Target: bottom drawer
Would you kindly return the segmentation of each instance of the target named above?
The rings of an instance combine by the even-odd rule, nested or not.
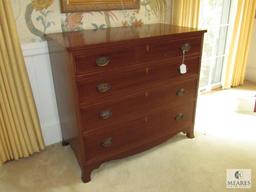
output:
[[[93,159],[107,158],[118,154],[124,151],[129,150],[133,148],[136,149],[136,146],[140,146],[141,144],[151,140],[155,138],[164,136],[165,134],[176,133],[189,128],[193,127],[194,107],[194,101],[185,105],[181,105],[172,109],[166,109],[158,111],[138,119],[125,123],[119,124],[114,127],[106,127],[106,128],[94,133],[87,134],[84,136],[84,140],[86,157],[85,157],[87,161]]]

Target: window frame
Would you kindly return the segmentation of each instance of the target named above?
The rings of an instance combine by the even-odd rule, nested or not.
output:
[[[203,66],[203,62],[207,62],[207,61],[211,60],[215,63],[211,65],[210,65],[208,77],[208,81],[207,85],[202,86],[198,87],[200,92],[205,92],[209,91],[213,89],[219,88],[222,86],[223,80],[223,73],[225,68],[227,55],[227,51],[229,46],[229,39],[231,28],[232,18],[231,20],[232,11],[233,13],[234,2],[233,0],[229,0],[229,1],[225,0],[223,3],[223,10],[227,10],[228,11],[223,11],[222,14],[220,24],[212,26],[210,27],[218,27],[219,29],[219,37],[214,47],[216,50],[214,53],[209,56],[202,57],[202,64]],[[216,79],[216,73],[220,79],[218,82],[215,82],[214,75]],[[218,68],[220,60],[222,60],[221,63],[221,69],[215,69],[213,68]],[[225,29],[223,34],[223,28],[227,28]],[[223,50],[225,50],[224,52],[223,54]],[[223,37],[225,38],[220,38]]]

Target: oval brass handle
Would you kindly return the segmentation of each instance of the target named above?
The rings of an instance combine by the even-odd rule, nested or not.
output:
[[[178,96],[180,96],[180,97],[185,95],[185,90],[186,89],[182,88],[180,89],[176,92],[177,97]]]
[[[107,138],[101,143],[102,147],[106,148],[112,146],[113,142],[111,137]]]
[[[180,121],[184,119],[184,114],[180,113],[177,115],[176,115],[175,119],[176,121]]]
[[[100,67],[103,67],[108,65],[110,61],[111,60],[107,57],[103,56],[104,57],[100,57],[96,59],[96,65]]]
[[[111,89],[111,85],[107,83],[102,83],[98,85],[97,84],[97,88],[98,92],[103,93],[104,93],[110,90]]]
[[[112,114],[111,110],[103,110],[105,111],[101,111],[100,114],[100,118],[104,120],[109,119],[112,115]]]
[[[184,43],[181,47],[181,48],[183,52],[184,53],[188,52],[191,48],[191,45],[188,43]]]

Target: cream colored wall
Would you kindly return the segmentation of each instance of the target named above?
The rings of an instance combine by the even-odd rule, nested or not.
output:
[[[254,30],[252,40],[251,42],[249,56],[247,65],[246,74],[246,80],[248,80],[256,83],[256,20],[255,18],[254,26]]]
[[[170,0],[154,0],[163,5],[163,6],[159,6],[154,2],[145,0],[141,0],[141,5],[139,10],[123,10],[103,12],[96,12],[74,13],[62,14],[60,11],[60,0],[12,0],[13,8],[15,15],[18,31],[22,44],[34,42],[43,41],[43,34],[48,33],[68,31],[75,31],[85,29],[100,29],[108,27],[125,26],[139,26],[144,24],[164,22],[168,23],[170,19]],[[161,19],[162,11],[160,11],[160,7],[162,7],[166,7],[166,12],[164,11],[166,15],[165,19]]]

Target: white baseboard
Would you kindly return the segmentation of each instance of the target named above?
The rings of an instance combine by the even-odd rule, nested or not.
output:
[[[49,145],[60,142],[62,137],[61,134],[59,121],[55,121],[53,122],[41,123],[42,128],[43,130],[42,132],[46,145]]]

